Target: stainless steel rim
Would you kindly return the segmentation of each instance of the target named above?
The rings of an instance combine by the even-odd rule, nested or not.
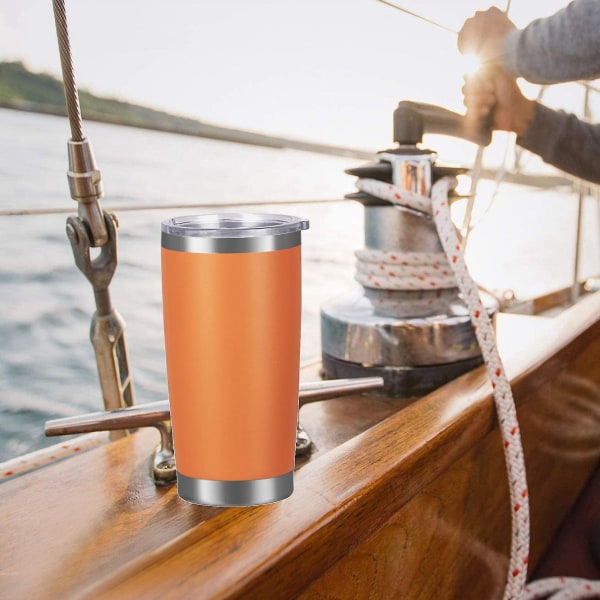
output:
[[[227,481],[199,479],[185,476],[178,472],[177,477],[178,494],[182,499],[191,503],[214,506],[222,506],[226,507],[260,505],[275,502],[289,497],[293,491],[293,470],[283,475],[269,478],[253,480]]]
[[[161,237],[162,247],[170,250],[193,253],[240,253],[267,252],[291,248],[301,244],[301,230],[289,233],[269,236],[245,237],[198,237],[174,235],[162,231]]]

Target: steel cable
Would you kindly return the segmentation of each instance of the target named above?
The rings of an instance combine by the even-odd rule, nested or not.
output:
[[[107,207],[109,211],[127,212],[157,210],[206,209],[212,210],[217,209],[243,207],[279,206],[296,205],[326,204],[343,203],[347,203],[347,200],[339,198],[331,199],[285,200],[263,201],[231,202],[206,204],[202,203],[187,203],[179,204],[175,203],[151,205],[152,204],[128,205],[120,205],[112,207]],[[8,209],[0,210],[0,217],[23,216],[37,216],[57,214],[72,214],[74,209],[63,207],[50,208]]]
[[[65,96],[72,137],[72,141],[81,141],[84,139],[82,119],[72,60],[71,53],[67,22],[66,11],[64,0],[53,0],[53,4],[55,20],[64,85]]]

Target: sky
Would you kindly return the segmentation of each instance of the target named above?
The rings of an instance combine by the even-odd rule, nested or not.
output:
[[[463,113],[461,91],[466,63],[456,49],[456,36],[373,0],[140,0],[67,0],[67,10],[78,85],[93,92],[151,106],[219,124],[333,144],[380,150],[391,144],[392,113],[398,101],[408,99],[438,104]],[[0,60],[22,60],[30,69],[60,75],[60,69],[51,0],[0,0]],[[417,11],[456,30],[477,9],[488,8],[488,3],[475,0],[395,0],[410,10]],[[513,0],[510,16],[520,26],[538,15],[550,14],[565,4],[564,0],[530,1]]]

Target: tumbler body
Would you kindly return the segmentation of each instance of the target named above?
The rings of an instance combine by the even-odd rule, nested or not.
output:
[[[179,496],[190,502],[221,506],[260,504],[281,499],[292,494],[296,428],[298,404],[301,298],[301,256],[300,231],[308,226],[306,221],[279,215],[224,214],[171,219],[163,223],[162,244],[163,309],[169,397],[175,449]]]

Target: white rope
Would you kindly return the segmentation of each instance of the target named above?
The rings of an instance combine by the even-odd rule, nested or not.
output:
[[[418,290],[441,289],[456,287],[456,280],[451,270],[444,253],[398,253],[368,249],[364,249],[354,252],[357,259],[355,279],[365,287],[378,288],[394,290]]]
[[[401,252],[385,251],[366,248],[354,252],[357,259],[355,278],[364,287],[392,290],[427,290],[444,289],[456,287],[456,280],[445,253]],[[358,189],[371,195],[388,201],[400,207],[415,210],[425,215],[432,215],[431,199],[401,189],[391,184],[372,179],[359,179],[356,184]]]
[[[528,584],[525,588],[523,598],[529,600],[551,597],[554,600],[565,600],[600,597],[600,582],[587,580],[573,577],[551,577]]]
[[[430,199],[416,194],[400,188],[394,185],[377,180],[364,178],[359,180],[355,183],[358,189],[379,198],[398,205],[431,215],[432,213],[432,205]]]
[[[108,441],[108,432],[95,432],[82,435],[71,439],[67,441],[58,443],[0,463],[0,483],[5,480],[9,479],[75,454],[83,452],[96,447]]]
[[[545,597],[552,593],[552,600],[570,600],[594,597],[600,594],[600,583],[577,578],[554,578],[541,580],[525,586],[529,558],[530,520],[525,464],[517,415],[511,388],[498,352],[495,336],[491,321],[480,300],[477,286],[470,275],[465,262],[463,249],[451,219],[448,198],[452,178],[443,178],[433,186],[431,199],[424,197],[417,197],[389,184],[362,179],[357,182],[357,188],[401,206],[406,198],[411,209],[419,206],[421,211],[432,215],[446,256],[445,267],[441,267],[436,257],[434,264],[443,271],[449,268],[468,308],[473,327],[485,362],[485,366],[491,381],[502,441],[509,485],[511,508],[511,547],[509,567],[504,594],[504,600],[528,600]],[[369,286],[385,289],[414,289],[393,287],[399,277],[395,274],[391,276],[389,270],[396,269],[396,263],[405,261],[404,269],[419,264],[431,264],[432,257],[411,253],[410,258],[390,252],[382,252],[377,258],[360,254],[358,278],[376,276],[363,265],[375,265],[379,286],[374,284]],[[411,270],[406,272],[406,278],[411,284],[415,273]],[[431,289],[431,281],[425,276],[426,284],[422,289]],[[436,278],[436,286],[442,287]]]

